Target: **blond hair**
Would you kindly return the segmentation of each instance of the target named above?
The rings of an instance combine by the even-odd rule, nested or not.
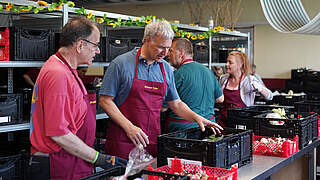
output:
[[[250,63],[248,57],[245,53],[238,51],[233,51],[229,53],[229,56],[235,56],[239,57],[239,59],[242,63],[243,64],[241,68],[241,72],[246,75],[248,75],[252,73],[252,71]]]

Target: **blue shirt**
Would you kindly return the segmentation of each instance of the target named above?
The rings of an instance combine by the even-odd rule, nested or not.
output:
[[[102,95],[111,96],[115,98],[114,101],[117,106],[119,106],[124,102],[128,95],[130,91],[132,84],[135,72],[136,66],[136,61],[137,49],[133,49],[133,50],[123,54],[115,58],[110,64],[105,73],[101,88],[99,94]],[[149,66],[144,59],[140,55],[139,59],[138,72],[138,78],[141,79],[156,82],[164,82],[162,73],[160,67],[160,62],[154,62]],[[179,98],[175,85],[173,72],[171,67],[165,60],[161,60],[162,65],[163,64],[166,76],[167,85],[166,92],[164,99],[166,101],[170,101],[175,100]]]

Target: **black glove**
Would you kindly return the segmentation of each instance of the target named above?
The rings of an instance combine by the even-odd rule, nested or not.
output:
[[[100,167],[104,169],[108,169],[110,168],[122,166],[125,167],[127,163],[127,160],[120,158],[120,157],[108,155],[100,153],[98,156],[97,161],[96,160],[95,165]]]

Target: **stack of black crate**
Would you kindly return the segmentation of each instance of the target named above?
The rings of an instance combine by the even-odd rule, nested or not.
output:
[[[108,29],[107,34],[107,61],[110,62],[115,58],[120,55],[133,49],[141,47],[143,43],[142,40],[143,40],[144,28],[142,27],[125,27],[123,28],[112,28]]]
[[[316,100],[320,100],[320,88],[319,90],[320,84],[320,71],[313,70],[305,68],[300,68],[298,69],[292,69],[291,72],[291,79],[286,81],[286,89],[291,90],[295,92],[304,92],[308,95],[308,99]]]

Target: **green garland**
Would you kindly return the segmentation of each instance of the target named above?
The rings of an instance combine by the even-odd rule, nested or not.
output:
[[[124,20],[120,18],[116,19],[117,20],[107,18],[106,14],[102,17],[95,17],[92,12],[82,8],[75,10],[78,15],[82,15],[100,24],[104,23],[108,26],[110,26],[114,28],[124,26],[134,26],[143,27],[152,22],[153,17],[157,20],[166,20],[163,18],[157,18],[154,16],[142,16],[135,19]],[[37,1],[37,6],[30,5],[26,6],[15,6],[12,2],[5,5],[0,4],[0,12],[4,11],[8,13],[11,12],[17,13],[26,12],[32,12],[36,14],[40,11],[46,11],[46,10],[50,12],[60,10],[65,3],[70,7],[74,7],[76,5],[71,1],[61,0],[57,3],[53,3],[49,5],[44,1]],[[226,28],[218,26],[208,31],[199,33],[188,32],[180,29],[179,30],[177,25],[171,23],[171,26],[175,33],[177,37],[186,37],[193,40],[202,39],[206,39],[220,31],[224,31]],[[227,31],[231,31],[229,28]]]

